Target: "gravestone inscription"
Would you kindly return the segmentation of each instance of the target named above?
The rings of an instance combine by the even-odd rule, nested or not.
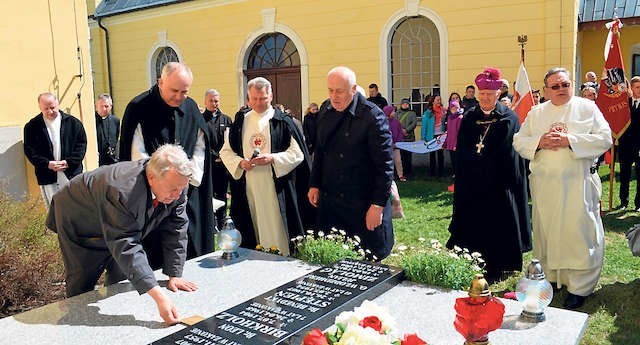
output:
[[[194,344],[209,345],[299,344],[301,339],[307,331],[314,327],[325,328],[332,324],[335,317],[339,312],[352,309],[366,299],[373,299],[400,282],[403,277],[401,269],[380,264],[351,260],[343,260],[329,267],[320,268],[304,276],[215,315],[192,326],[154,342],[159,345],[168,344],[190,345]]]

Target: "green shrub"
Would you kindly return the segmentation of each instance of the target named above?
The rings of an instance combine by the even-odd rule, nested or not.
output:
[[[40,198],[33,197],[20,201],[14,200],[4,192],[0,191],[0,207],[3,211],[0,215],[0,317],[8,316],[53,302],[60,299],[64,298],[64,270],[56,234],[46,229],[44,223],[46,211]]]
[[[433,286],[460,290],[468,288],[475,274],[482,272],[483,261],[479,253],[471,253],[466,249],[462,249],[457,247],[452,250],[445,249],[438,240],[431,240],[431,247],[424,244],[424,239],[420,239],[420,244],[416,247],[408,248],[400,244],[397,248],[397,252],[392,254],[396,259],[392,260],[403,269],[407,279],[415,282]]]
[[[340,260],[348,258],[358,260],[363,260],[369,255],[370,257],[370,252],[362,250],[359,245],[360,240],[356,237],[352,238],[347,236],[343,230],[332,229],[329,234],[325,234],[321,231],[315,234],[312,230],[307,231],[307,235],[292,239],[295,246],[294,251],[292,256],[299,259],[314,264],[325,265],[330,265]]]

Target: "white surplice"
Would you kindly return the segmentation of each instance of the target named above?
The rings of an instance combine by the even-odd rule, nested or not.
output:
[[[242,132],[242,141],[244,157],[238,156],[232,149],[229,143],[227,130],[223,147],[220,152],[221,159],[234,179],[239,180],[244,172],[246,177],[246,194],[253,224],[255,230],[258,243],[266,248],[275,246],[285,255],[289,255],[289,239],[285,231],[274,184],[274,173],[276,178],[286,175],[298,166],[304,159],[303,153],[296,141],[291,137],[289,148],[282,152],[272,154],[273,160],[272,165],[256,166],[246,173],[238,166],[243,159],[250,160],[255,148],[255,139],[260,138],[260,144],[259,148],[261,153],[270,153],[271,149],[269,120],[274,116],[274,109],[270,107],[263,113],[258,113],[252,110],[245,114]]]
[[[514,135],[513,143],[514,149],[523,157],[530,160],[530,186],[532,201],[533,248],[534,256],[540,260],[549,279],[561,285],[566,285],[571,293],[584,296],[593,292],[602,268],[604,252],[604,232],[599,205],[602,189],[600,179],[597,173],[591,174],[590,168],[594,159],[612,146],[611,130],[606,120],[594,102],[583,98],[573,97],[567,104],[557,106],[548,101],[532,108],[518,133]],[[555,150],[537,149],[541,136],[552,129],[566,132],[571,147]]]
[[[61,116],[59,113],[52,121],[43,116],[44,120],[53,150],[53,160],[57,161],[61,160]],[[56,174],[57,179],[55,183],[40,186],[43,199],[47,208],[50,206],[53,195],[69,183],[68,179],[63,171],[58,171]]]

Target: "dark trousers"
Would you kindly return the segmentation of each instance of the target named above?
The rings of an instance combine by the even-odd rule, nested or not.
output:
[[[442,149],[436,151],[430,152],[430,172],[431,176],[441,176],[443,175],[444,167],[444,153]]]
[[[636,145],[630,145],[620,144],[618,148],[620,167],[620,172],[619,176],[620,180],[620,185],[619,196],[622,205],[626,206],[629,202],[629,182],[630,184],[632,165],[636,164],[634,168],[636,181],[640,181],[640,158],[638,149],[634,147]],[[637,191],[637,186],[634,200],[635,208],[640,208],[640,196]]]
[[[215,213],[216,221],[219,229],[221,229],[227,214],[227,194],[229,183],[229,174],[226,168],[222,162],[214,162],[212,166],[212,173],[213,195],[214,198],[225,202],[224,206],[219,208]]]
[[[411,176],[412,172],[412,152],[411,152],[404,150],[400,150],[402,163],[403,171],[404,176]]]
[[[456,163],[456,151],[450,150],[448,150],[450,157],[452,168],[455,173]]]
[[[72,241],[66,234],[59,232],[58,238],[62,254],[65,271],[66,291],[67,297],[75,296],[93,290],[102,273],[106,271],[105,285],[111,285],[127,278],[126,277],[112,256],[102,238],[88,238],[78,239],[81,243]]]

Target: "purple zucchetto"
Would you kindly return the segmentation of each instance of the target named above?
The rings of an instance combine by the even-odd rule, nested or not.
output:
[[[384,113],[387,117],[395,110],[394,107],[395,106],[389,105],[386,106],[382,108],[384,109],[382,109]]]
[[[475,83],[479,90],[499,90],[502,85],[501,75],[501,71],[499,69],[490,67],[486,67],[484,71],[475,78]]]

